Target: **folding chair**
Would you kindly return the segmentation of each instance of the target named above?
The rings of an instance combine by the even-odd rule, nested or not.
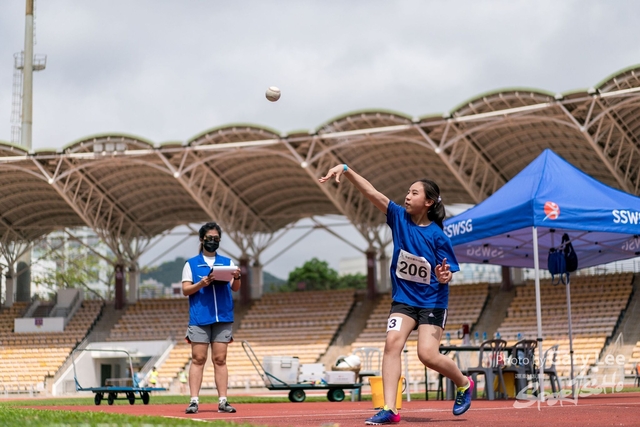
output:
[[[499,379],[499,384],[505,399],[507,395],[506,387],[502,373],[503,367],[500,362],[504,360],[504,353],[506,350],[507,342],[501,339],[486,340],[480,345],[478,361],[478,366],[467,369],[467,373],[472,376],[475,383],[478,374],[485,376],[485,388],[484,393],[488,400],[495,400],[494,385],[494,381],[496,377]],[[474,387],[474,398],[477,394],[476,390]],[[484,361],[488,360],[486,368]]]
[[[550,376],[549,377],[551,383],[552,391],[554,395],[559,392],[560,392],[561,388],[556,368],[556,362],[558,347],[558,345],[554,345],[545,351],[543,360],[544,364],[543,373]],[[551,364],[547,367],[549,359]],[[551,359],[548,357],[551,352]]]
[[[535,356],[535,351],[537,347],[537,340],[522,340],[514,344],[511,360],[516,362],[502,371],[507,372],[513,372],[517,375],[515,376],[516,392],[516,396],[524,389],[528,386],[529,378],[535,378],[536,371]]]

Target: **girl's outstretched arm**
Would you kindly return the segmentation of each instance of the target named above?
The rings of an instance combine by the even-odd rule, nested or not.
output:
[[[337,183],[340,183],[340,178],[343,174],[348,180],[352,182],[357,189],[381,211],[386,214],[389,202],[389,198],[375,189],[375,187],[367,180],[342,163],[330,169],[324,177],[319,178],[319,183],[324,183],[334,176]]]

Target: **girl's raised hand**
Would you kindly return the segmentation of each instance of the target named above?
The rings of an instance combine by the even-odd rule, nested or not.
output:
[[[445,284],[449,282],[452,278],[452,272],[450,271],[450,267],[447,263],[445,258],[443,258],[442,264],[435,266],[435,272],[438,282]]]
[[[324,177],[319,178],[319,182],[322,183],[328,181],[331,177],[335,176],[335,181],[339,184],[341,175],[345,172],[345,166],[341,164],[334,167],[330,169]]]

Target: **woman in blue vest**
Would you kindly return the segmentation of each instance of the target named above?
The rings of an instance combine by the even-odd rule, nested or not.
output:
[[[237,268],[230,282],[215,280],[215,266],[235,266],[231,260],[217,253],[222,234],[220,226],[214,222],[208,222],[199,229],[200,247],[199,254],[186,262],[182,274],[182,286],[183,294],[189,297],[190,317],[186,338],[192,348],[192,360],[189,372],[189,382],[191,401],[185,413],[192,414],[198,412],[199,396],[202,381],[204,366],[208,356],[208,349],[211,345],[216,387],[218,391],[219,399],[218,412],[237,412],[227,401],[227,387],[228,373],[226,362],[228,344],[233,341],[232,334],[232,326],[234,319],[232,291],[237,292],[241,285],[240,277],[241,271]]]
[[[412,330],[418,329],[418,357],[423,364],[449,378],[457,385],[457,391],[453,411],[453,415],[460,415],[470,409],[473,380],[464,376],[454,361],[439,352],[440,341],[446,323],[449,291],[448,284],[454,271],[460,271],[450,240],[442,230],[445,211],[440,195],[439,187],[433,181],[424,179],[413,182],[404,200],[404,207],[399,206],[374,188],[372,184],[343,163],[332,168],[319,181],[323,183],[334,177],[338,184],[343,175],[371,202],[387,216],[387,224],[391,228],[394,245],[393,257],[390,265],[392,289],[392,304],[388,321],[382,367],[383,390],[385,406],[377,414],[366,420],[364,424],[375,425],[399,423],[400,419],[395,403],[401,371],[401,352]]]

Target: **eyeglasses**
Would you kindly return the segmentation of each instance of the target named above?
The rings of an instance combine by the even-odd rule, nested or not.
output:
[[[220,240],[221,240],[219,236],[215,236],[207,235],[208,236],[204,236],[203,241],[208,242],[213,242],[211,241],[220,242]]]

